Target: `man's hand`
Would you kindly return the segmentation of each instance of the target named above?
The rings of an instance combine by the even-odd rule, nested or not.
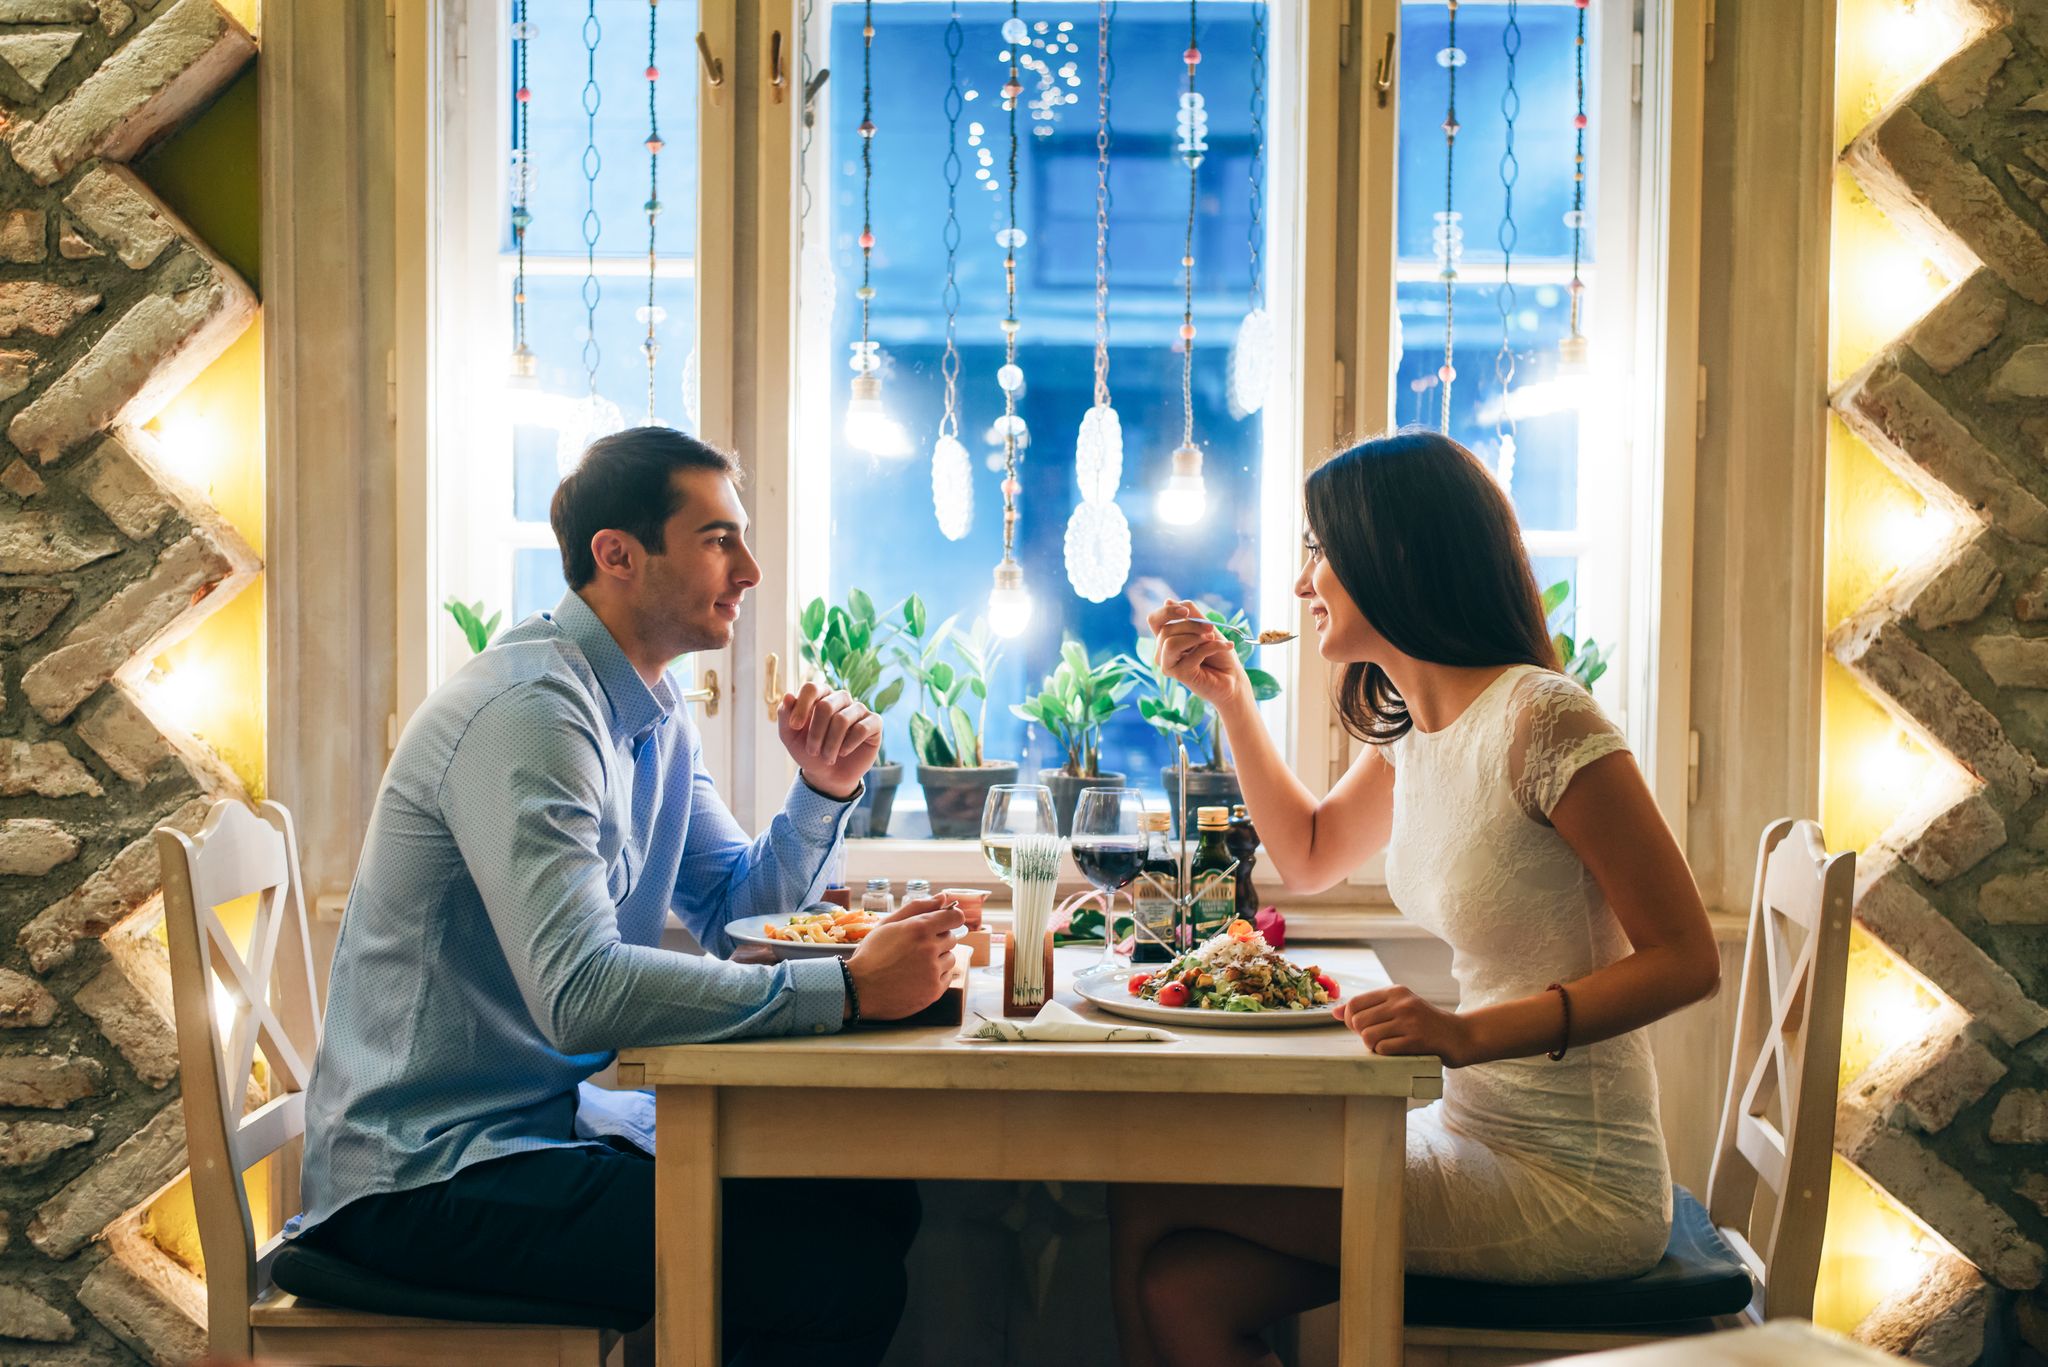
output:
[[[936,1001],[947,985],[953,966],[954,931],[964,924],[964,916],[956,904],[937,897],[910,900],[873,929],[859,945],[849,963],[864,1020],[894,1020],[912,1015]]]
[[[812,788],[826,796],[843,801],[854,794],[880,751],[883,719],[842,691],[824,692],[816,682],[807,682],[797,694],[784,693],[778,717],[778,736]]]
[[[1399,985],[1355,995],[1333,1007],[1333,1014],[1360,1037],[1369,1050],[1380,1055],[1437,1055],[1447,1067],[1459,1067],[1475,1061],[1475,1044],[1469,1022],[1459,1014],[1440,1010],[1404,986]]]

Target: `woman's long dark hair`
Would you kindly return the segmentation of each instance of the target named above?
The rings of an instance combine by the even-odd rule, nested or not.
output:
[[[1557,671],[1560,667],[1512,505],[1487,468],[1464,446],[1434,431],[1406,430],[1357,444],[1320,466],[1305,481],[1307,524],[1341,585],[1370,624],[1395,648],[1418,660],[1464,668],[1523,663]],[[1369,743],[1384,744],[1406,733],[1414,725],[1407,706],[1390,678],[1375,664],[1351,663],[1345,669],[1336,698],[1340,716],[1348,732]]]

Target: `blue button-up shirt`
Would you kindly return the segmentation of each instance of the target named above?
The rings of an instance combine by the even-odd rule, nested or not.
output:
[[[715,955],[731,950],[724,928],[733,918],[799,907],[817,891],[852,804],[819,796],[799,778],[767,833],[749,842],[710,783],[697,737],[667,676],[650,690],[597,616],[576,594],[508,631],[431,697],[406,728],[381,786],[333,960],[322,1040],[308,1090],[301,1228],[314,1225],[358,1197],[425,1186],[484,1159],[651,1129],[651,1103],[644,1093],[604,1094],[583,1084],[621,1048],[838,1029],[845,1005],[841,968],[833,959],[750,966],[657,948],[669,910]]]

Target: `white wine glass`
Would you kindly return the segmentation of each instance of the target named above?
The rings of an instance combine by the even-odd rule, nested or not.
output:
[[[1118,967],[1122,961],[1115,929],[1116,893],[1131,887],[1146,857],[1147,845],[1144,829],[1145,801],[1142,791],[1123,787],[1091,787],[1082,791],[1072,825],[1071,850],[1078,869],[1101,896],[1106,964]]]
[[[1055,834],[1057,830],[1051,792],[1047,786],[1034,784],[1010,784],[991,786],[985,801],[981,830],[982,852],[992,872],[1007,884],[1012,883],[1015,842],[1019,835]]]

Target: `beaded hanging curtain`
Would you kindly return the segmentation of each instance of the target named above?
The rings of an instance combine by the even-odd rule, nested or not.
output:
[[[946,188],[947,213],[942,235],[945,252],[945,270],[941,301],[945,316],[944,345],[940,365],[943,388],[943,407],[932,455],[932,495],[935,515],[943,536],[952,541],[964,539],[971,527],[973,508],[972,470],[968,452],[958,438],[960,423],[958,383],[960,367],[957,333],[960,298],[956,271],[961,232],[958,214],[958,191],[963,170],[959,147],[959,122],[965,106],[959,67],[964,41],[957,0],[953,0],[944,36],[948,67],[948,86],[943,104],[948,133],[942,173]]]
[[[1502,189],[1502,213],[1497,235],[1502,254],[1502,281],[1497,297],[1501,326],[1501,343],[1495,359],[1495,376],[1500,389],[1496,422],[1496,475],[1503,488],[1511,490],[1516,452],[1515,422],[1510,400],[1516,365],[1511,336],[1517,297],[1512,274],[1512,257],[1518,241],[1518,229],[1513,216],[1513,198],[1520,167],[1514,150],[1515,128],[1521,107],[1516,83],[1521,34],[1518,21],[1517,0],[1508,0],[1502,45],[1505,62],[1505,83],[1500,104],[1503,121],[1504,145],[1498,168]]]

